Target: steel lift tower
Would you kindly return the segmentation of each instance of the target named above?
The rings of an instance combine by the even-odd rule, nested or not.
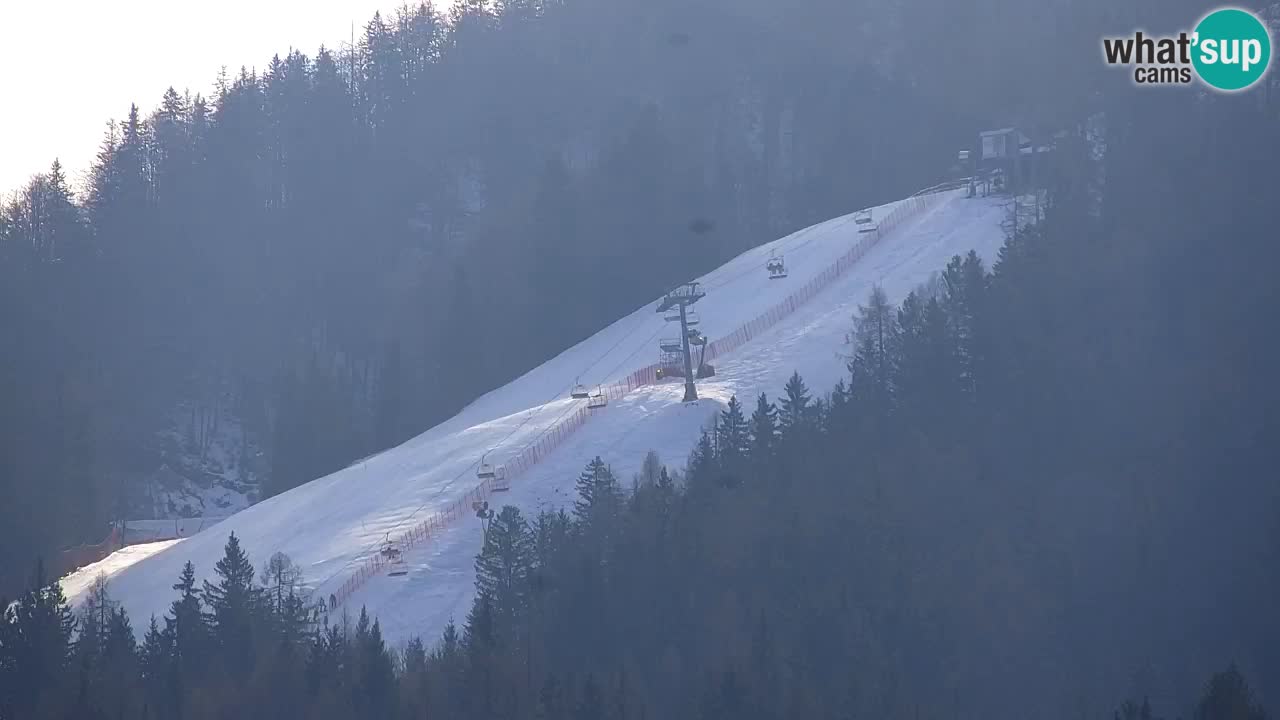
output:
[[[678,309],[681,329],[680,335],[684,369],[685,385],[684,403],[698,400],[695,382],[695,374],[691,358],[689,335],[689,307],[706,296],[697,282],[688,282],[669,292],[659,303],[656,309],[657,313],[665,313],[669,310]]]

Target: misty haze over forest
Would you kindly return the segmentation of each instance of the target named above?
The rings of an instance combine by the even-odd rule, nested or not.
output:
[[[1260,720],[1280,705],[1280,437],[1277,433],[1280,233],[1280,74],[1236,95],[1192,86],[1144,89],[1101,60],[1102,36],[1183,29],[1211,8],[1202,2],[1114,0],[460,0],[445,11],[425,3],[369,19],[351,50],[291,51],[222,76],[209,97],[177,89],[135,103],[107,133],[82,190],[57,162],[0,203],[0,609],[0,717],[596,718],[993,717]],[[287,508],[289,491],[414,438],[677,286],[792,232],[952,180],[963,194],[981,131],[1016,127],[1048,158],[1006,193],[1011,211],[997,258],[960,251],[930,285],[901,298],[870,291],[848,319],[849,343],[828,348],[848,370],[835,387],[793,380],[719,406],[691,456],[657,444],[635,477],[600,460],[587,464],[560,510],[493,503],[476,555],[472,612],[405,644],[386,643],[375,612],[315,613],[307,567],[222,531],[226,558],[160,582],[174,603],[162,617],[131,616],[106,581],[72,608],[54,580],[107,552],[119,522],[225,517],[268,499]],[[1023,197],[1035,198],[1033,219],[1013,216]],[[1242,4],[1280,21],[1280,5]]]

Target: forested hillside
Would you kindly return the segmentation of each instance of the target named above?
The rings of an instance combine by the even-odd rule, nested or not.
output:
[[[938,4],[919,0],[888,3],[699,1],[462,0],[447,8],[419,4],[369,21],[355,46],[244,59],[246,67],[218,72],[213,86],[170,91],[161,98],[125,98],[83,183],[58,163],[4,200],[0,214],[0,303],[7,350],[0,357],[0,476],[9,502],[0,525],[0,586],[14,587],[32,555],[103,538],[108,520],[136,512],[137,482],[161,469],[258,481],[266,497],[405,439],[667,288],[748,247],[815,221],[896,197],[941,178],[978,128],[1011,120],[1058,129],[1089,111],[1087,69],[1058,77],[1052,90],[1035,80],[1070,51],[1037,39],[1087,36],[1110,3],[1077,3],[1043,12],[1009,0]],[[236,427],[220,465],[209,466],[210,438],[219,427]],[[997,29],[982,20],[993,14],[1008,23]]]
[[[764,486],[767,471],[786,481],[794,518],[833,512],[826,525],[790,522],[730,541],[758,525],[718,505],[682,520],[698,542],[724,543],[735,575],[705,575],[714,556],[688,545],[651,564],[678,575],[641,589],[650,593],[695,578],[764,584],[737,554],[754,546],[783,570],[849,524],[895,548],[837,575],[850,581],[806,594],[814,613],[863,587],[939,600],[971,569],[999,592],[950,605],[904,604],[946,628],[975,620],[962,607],[997,629],[1027,622],[1080,673],[1092,664],[1091,648],[1120,636],[1139,649],[1105,671],[1130,674],[1136,656],[1185,687],[1205,670],[1182,659],[1199,647],[1276,678],[1276,584],[1275,424],[1275,180],[1259,160],[1277,157],[1275,87],[1239,97],[1137,91],[1093,61],[1103,32],[1185,25],[1203,9],[1198,3],[932,1],[783,3],[748,0],[559,2],[462,0],[447,10],[422,5],[370,20],[355,48],[294,52],[218,75],[213,87],[127,101],[81,188],[59,163],[4,201],[0,227],[0,591],[18,592],[37,556],[104,536],[107,521],[126,513],[127,486],[163,462],[153,438],[170,430],[177,408],[192,408],[187,441],[197,445],[225,410],[246,430],[238,466],[261,461],[268,496],[407,438],[676,283],[785,231],[903,194],[941,178],[978,129],[1014,123],[1078,137],[1075,171],[1056,178],[1059,218],[1010,247],[983,316],[990,333],[974,368],[935,367],[947,352],[920,353],[919,381],[888,385],[887,365],[855,366],[852,409],[838,441],[796,452],[781,470],[754,464],[742,487]],[[872,638],[881,648],[899,689],[855,707],[944,707],[948,673],[970,656],[950,646],[929,654],[882,617]],[[645,707],[676,709],[704,688],[646,678]],[[904,484],[953,482],[867,520],[860,488],[889,503]],[[740,659],[674,650],[680,678],[727,672]],[[602,603],[637,638],[673,624]],[[681,611],[689,628],[731,616],[715,598]],[[806,689],[795,708],[835,712],[825,690]],[[912,587],[893,559],[914,552],[924,579]],[[1101,111],[1106,123],[1100,147],[1077,131]],[[795,599],[741,602],[753,619]],[[529,708],[542,676],[510,692]],[[828,673],[865,670],[814,654]],[[574,638],[591,616],[565,606]],[[478,660],[467,682],[500,682]],[[621,673],[628,661],[603,656],[599,672]],[[924,562],[941,547],[970,558]],[[871,609],[902,601],[902,594],[862,602]],[[733,530],[702,537],[714,520]]]
[[[571,508],[534,514],[505,506],[490,519],[477,564],[477,598],[470,615],[436,636],[388,649],[376,618],[360,613],[321,621],[305,612],[302,571],[278,555],[256,573],[233,535],[212,583],[196,588],[194,569],[174,579],[174,604],[164,618],[149,619],[140,645],[103,586],[74,617],[56,587],[24,593],[0,630],[0,714],[79,717],[544,718],[909,718],[988,717],[1265,720],[1279,678],[1280,494],[1272,469],[1280,458],[1274,415],[1280,343],[1274,278],[1277,179],[1253,159],[1280,152],[1274,105],[1166,96],[1111,107],[1103,157],[1081,136],[1063,142],[1044,221],[1013,233],[992,268],[970,254],[941,269],[941,282],[892,306],[874,291],[850,323],[847,378],[834,388],[809,388],[798,374],[771,395],[733,400],[688,459],[652,456],[636,478],[619,478],[599,460],[584,467]]]

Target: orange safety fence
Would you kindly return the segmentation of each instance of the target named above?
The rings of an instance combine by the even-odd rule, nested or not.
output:
[[[903,201],[869,233],[833,263],[798,290],[764,313],[706,346],[705,361],[737,349],[779,322],[840,278],[884,236],[904,220],[933,206],[950,187],[929,188]],[[592,411],[583,404],[568,417],[555,422],[540,434],[537,439],[495,470],[498,477],[509,481],[531,468],[561,445],[584,424]],[[408,529],[395,541],[403,551],[435,537],[464,514],[473,514],[472,503],[486,501],[492,492],[493,479],[486,479],[446,507]],[[366,559],[329,597],[328,607],[331,611],[343,603],[370,578],[385,568],[388,563],[376,552]],[[608,400],[616,400],[640,387],[656,384],[659,364],[655,363],[632,372],[623,380],[604,386],[601,390]]]
[[[95,544],[86,544],[62,550],[57,557],[57,567],[50,568],[54,573],[55,577],[62,577],[85,566],[102,560],[122,546],[120,528],[113,524],[108,535],[102,542]]]

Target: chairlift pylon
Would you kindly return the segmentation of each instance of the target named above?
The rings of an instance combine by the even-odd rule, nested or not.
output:
[[[656,308],[657,312],[665,314],[674,307],[678,309],[679,305],[691,305],[704,297],[706,293],[700,288],[700,284],[696,280],[681,285],[666,294]]]

